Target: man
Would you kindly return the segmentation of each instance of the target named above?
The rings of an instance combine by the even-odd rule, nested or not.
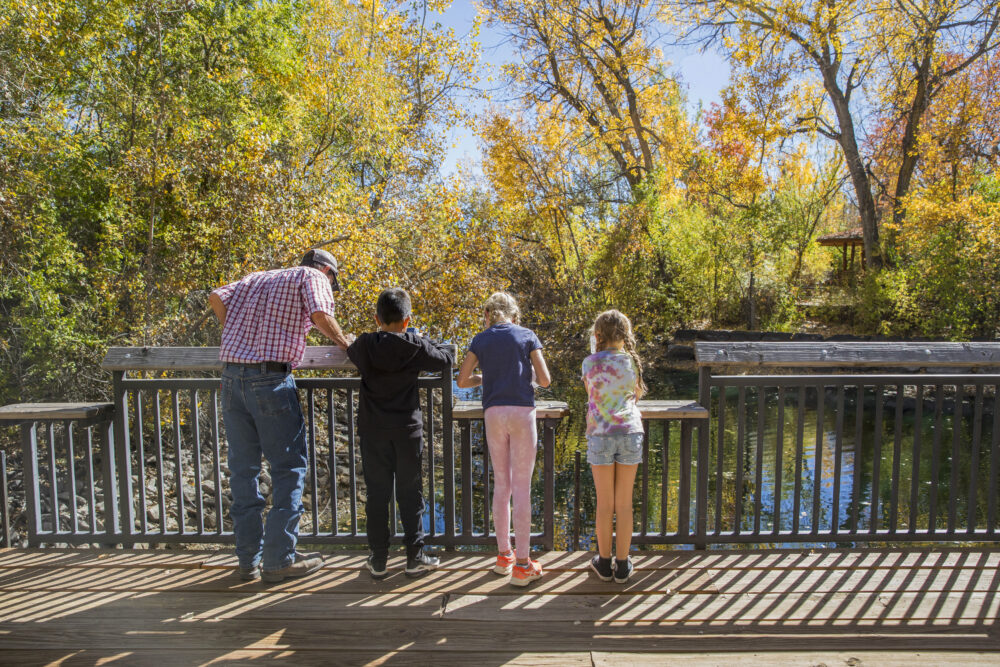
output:
[[[223,327],[221,344],[223,417],[229,445],[230,486],[233,498],[231,510],[240,575],[245,581],[263,577],[266,582],[280,582],[286,578],[306,575],[323,565],[320,554],[303,554],[295,550],[299,519],[303,509],[301,499],[307,467],[307,453],[305,424],[291,371],[303,358],[308,330],[313,326],[344,350],[350,343],[335,319],[333,291],[339,291],[337,262],[329,252],[316,248],[307,252],[298,267],[253,273],[238,281],[214,290],[208,300]],[[263,526],[261,518],[266,502],[258,487],[262,453],[270,465],[272,485],[272,507]]]

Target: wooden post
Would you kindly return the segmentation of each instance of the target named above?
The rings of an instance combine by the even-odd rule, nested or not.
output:
[[[554,464],[555,430],[560,420],[554,419],[544,419],[543,424],[543,478],[544,496],[543,509],[544,533],[543,548],[550,551],[554,549]]]
[[[710,439],[710,419],[705,419],[698,427],[696,499],[695,549],[706,549],[708,483]],[[711,404],[710,371],[709,367],[703,365],[699,370],[699,403],[709,414]],[[682,424],[682,440],[685,425],[688,429],[688,439],[690,439],[690,420],[685,420]],[[720,410],[722,409],[720,400]]]
[[[41,531],[41,510],[38,492],[37,435],[36,424],[33,420],[21,424],[22,456],[22,464],[24,468],[24,484],[27,515],[27,543],[29,547],[37,547],[39,543],[39,535]],[[58,507],[54,510],[58,517]]]

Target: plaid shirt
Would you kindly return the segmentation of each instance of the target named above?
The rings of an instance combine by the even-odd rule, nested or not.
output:
[[[226,308],[226,317],[221,339],[220,360],[226,362],[249,363],[265,361],[287,362],[295,366],[301,362],[306,346],[305,338],[312,325],[311,315],[317,311],[334,315],[334,297],[327,277],[319,270],[309,267],[296,267],[249,274],[239,281],[217,288],[213,293],[219,296]]]

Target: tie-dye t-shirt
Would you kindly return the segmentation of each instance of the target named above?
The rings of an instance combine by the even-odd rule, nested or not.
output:
[[[591,354],[582,363],[582,377],[588,390],[587,435],[602,435],[638,433],[643,431],[641,416],[635,402],[635,388],[637,377],[634,362],[628,353],[615,350],[606,350]]]

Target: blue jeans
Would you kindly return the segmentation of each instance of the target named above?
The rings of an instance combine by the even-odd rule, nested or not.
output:
[[[300,515],[304,512],[301,500],[308,462],[305,426],[293,376],[280,373],[263,373],[258,369],[226,364],[222,374],[222,408],[228,443],[228,459],[233,500],[230,510],[236,542],[236,554],[242,567],[250,567],[261,562],[265,570],[279,569],[293,563]],[[262,454],[269,462],[272,485],[272,507],[268,513],[265,528],[261,517],[266,503],[258,487]]]

